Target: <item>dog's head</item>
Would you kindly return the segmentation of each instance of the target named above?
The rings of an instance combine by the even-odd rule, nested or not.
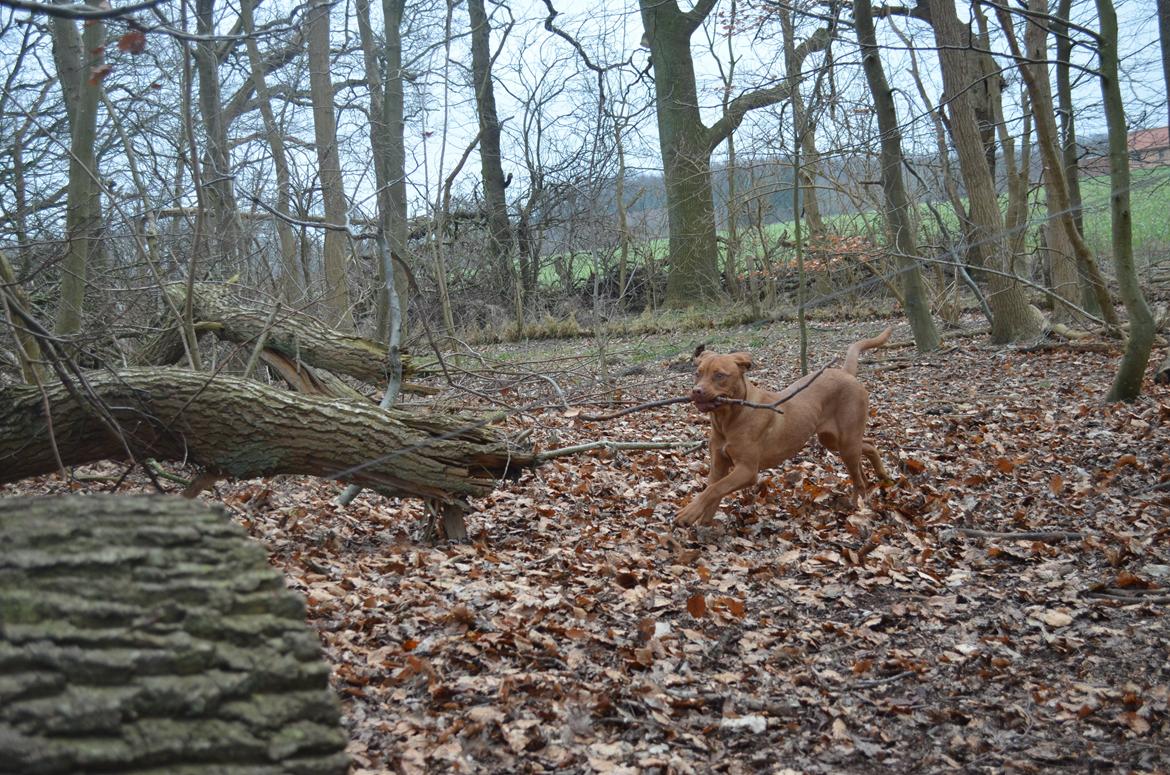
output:
[[[723,354],[707,351],[703,345],[699,345],[693,357],[693,362],[696,368],[695,381],[690,398],[697,408],[705,412],[714,411],[718,406],[718,398],[742,399],[746,396],[747,388],[745,373],[752,365],[752,357],[746,352]]]

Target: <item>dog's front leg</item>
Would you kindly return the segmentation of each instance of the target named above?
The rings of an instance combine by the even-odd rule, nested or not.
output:
[[[711,483],[685,507],[681,510],[676,518],[676,525],[689,526],[701,521],[706,522],[712,518],[723,498],[730,493],[752,484],[756,481],[759,469],[758,461],[732,461],[734,466],[727,475]]]
[[[725,441],[721,436],[717,438],[712,438],[709,443],[711,456],[708,483],[709,486],[722,479],[728,474],[732,466],[731,458],[727,455],[723,448]]]

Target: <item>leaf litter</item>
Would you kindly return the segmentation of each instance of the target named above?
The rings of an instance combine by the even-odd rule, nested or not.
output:
[[[472,504],[469,544],[417,542],[423,505],[364,493],[346,510],[332,505],[336,484],[298,476],[219,484],[214,494],[269,549],[271,560],[307,598],[309,620],[319,633],[348,727],[355,772],[809,772],[943,770],[1046,772],[1057,768],[1156,772],[1170,769],[1170,630],[1165,613],[1170,601],[1170,388],[1152,385],[1134,405],[1103,404],[1117,355],[1081,351],[993,349],[963,338],[940,353],[915,357],[910,349],[867,352],[859,376],[870,391],[872,436],[896,481],[876,492],[867,508],[849,510],[847,473],[814,441],[801,455],[762,475],[756,487],[725,499],[715,527],[674,531],[673,513],[704,485],[706,450],[604,450],[553,460]],[[582,421],[579,403],[613,396],[631,404],[686,394],[690,375],[673,367],[696,344],[659,338],[610,341],[611,385],[591,373],[589,342],[500,346],[484,357],[559,365],[550,375],[569,399],[511,417],[506,428],[530,433],[539,450],[598,440],[633,442],[701,437],[706,419],[688,405],[663,406],[603,423]],[[751,374],[761,385],[780,386],[794,379],[796,336],[780,324],[717,332],[724,349],[751,349],[761,367]],[[813,369],[875,325],[823,324],[812,334]],[[549,397],[547,379],[501,381],[499,374],[480,379],[516,405]],[[0,488],[0,494],[66,491],[60,480],[45,478]]]

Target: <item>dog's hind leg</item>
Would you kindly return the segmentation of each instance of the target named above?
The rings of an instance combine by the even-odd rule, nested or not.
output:
[[[870,441],[863,441],[861,446],[863,455],[871,464],[879,480],[886,482],[892,481],[887,471],[875,446]]]

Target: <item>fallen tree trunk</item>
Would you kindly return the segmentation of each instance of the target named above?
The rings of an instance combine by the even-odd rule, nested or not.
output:
[[[59,464],[74,465],[105,459],[152,458],[190,462],[224,477],[247,478],[286,474],[307,474],[351,482],[390,496],[412,496],[447,502],[490,492],[500,478],[535,464],[532,454],[508,443],[500,434],[471,419],[382,409],[370,404],[318,398],[273,388],[253,381],[168,368],[87,373],[85,384],[68,389],[59,383],[43,392],[32,386],[0,387],[0,483],[58,471]]]
[[[179,498],[77,496],[64,498],[0,500],[0,710],[0,759],[6,772],[45,773],[103,772],[264,773],[346,773],[345,738],[317,638],[305,625],[304,603],[267,564],[266,553],[220,511]]]
[[[384,385],[388,376],[388,353],[385,344],[331,328],[312,317],[290,308],[283,309],[273,320],[271,309],[262,309],[243,302],[227,285],[196,284],[192,304],[197,330],[202,326],[224,340],[244,345],[251,345],[267,330],[265,348],[278,353],[293,361],[351,376],[376,385]],[[141,349],[135,362],[139,365],[170,365],[178,362],[184,355],[180,329],[173,324]],[[178,310],[186,305],[186,284],[171,284],[164,290]],[[404,376],[412,373],[411,358],[403,354]]]

